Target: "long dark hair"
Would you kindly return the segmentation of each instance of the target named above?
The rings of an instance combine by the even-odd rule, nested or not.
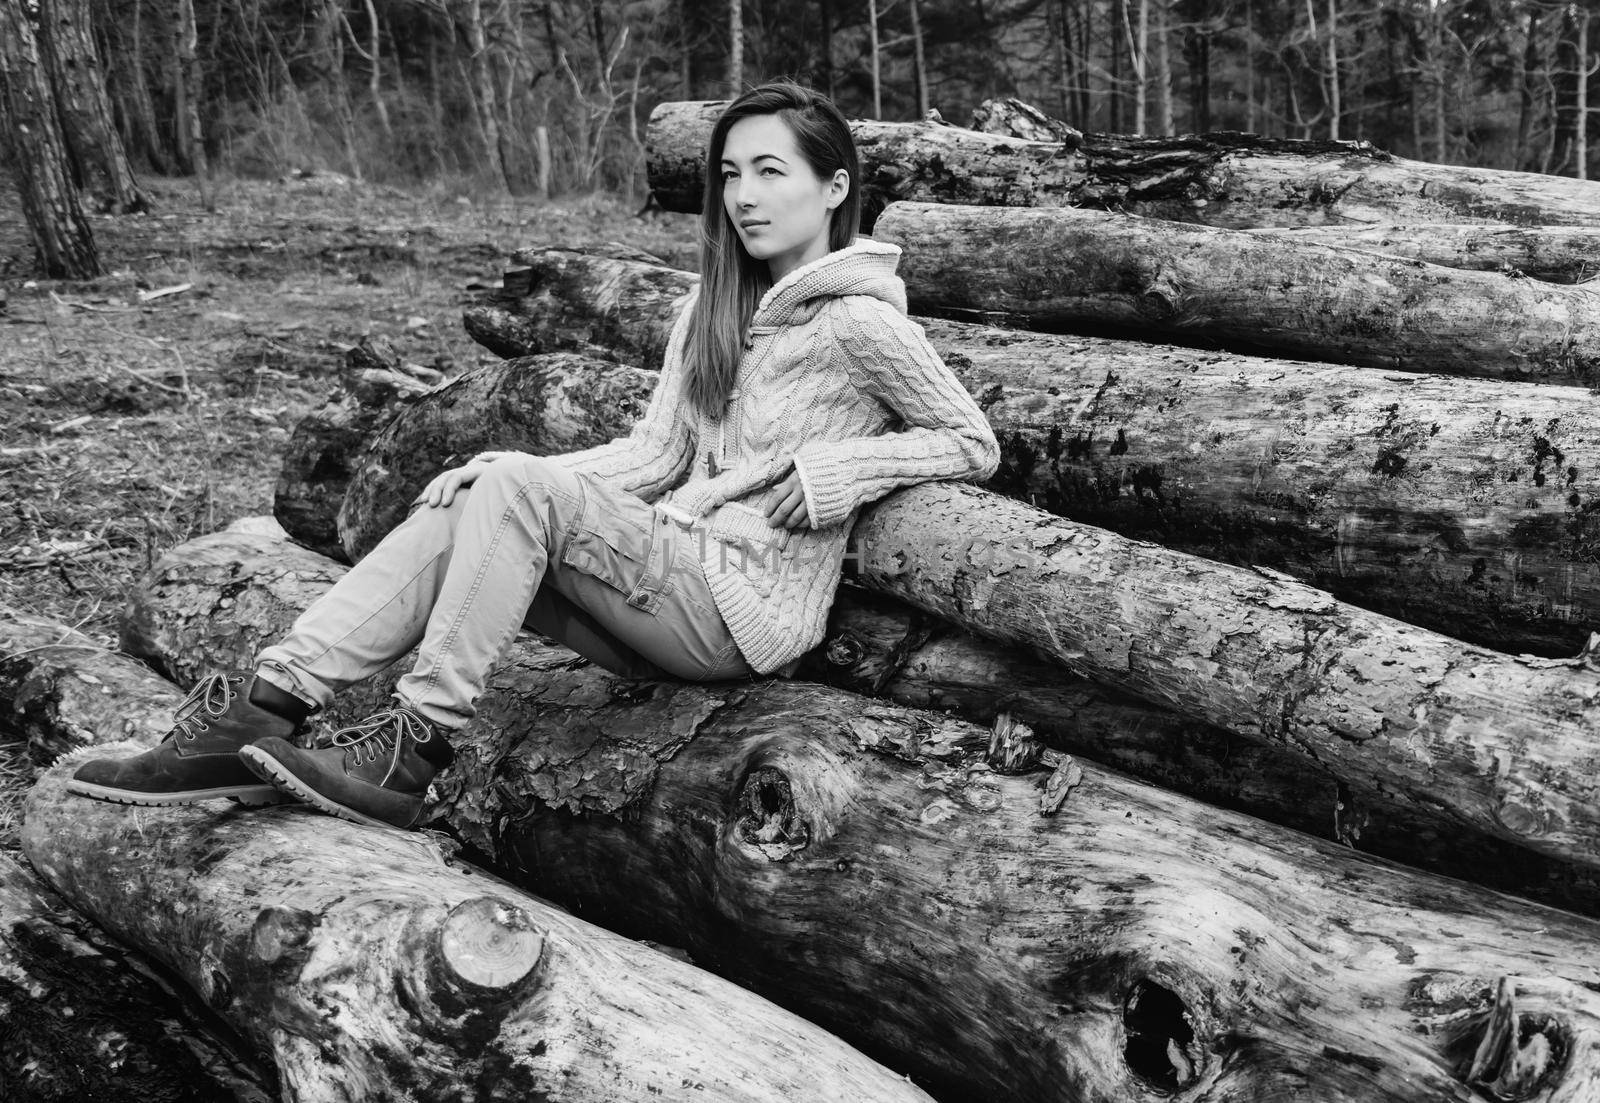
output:
[[[791,81],[776,81],[750,89],[732,101],[717,120],[708,143],[701,227],[701,286],[692,310],[683,352],[690,398],[708,417],[721,418],[741,359],[746,328],[771,281],[768,265],[749,256],[724,209],[721,164],[728,131],[739,121],[752,116],[777,115],[787,123],[805,160],[820,179],[829,181],[840,168],[848,173],[850,190],[831,216],[829,239],[830,252],[851,245],[860,229],[861,206],[859,158],[847,121],[828,97]]]

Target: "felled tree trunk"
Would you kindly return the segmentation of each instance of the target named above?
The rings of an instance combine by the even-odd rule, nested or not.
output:
[[[1357,249],[1459,269],[1518,273],[1527,277],[1562,284],[1583,283],[1600,275],[1600,228],[1555,226],[1517,226],[1443,223],[1375,226],[1340,225],[1244,230],[1250,235],[1301,243]]]
[[[1487,272],[1468,272],[1323,245],[1096,211],[914,204],[894,204],[880,217],[875,235],[905,249],[899,269],[912,310],[942,315],[994,318],[1031,328],[1162,336],[1176,343],[1209,343],[1237,349],[1407,371],[1588,383],[1600,378],[1600,297],[1588,288],[1567,287]]]
[[[261,1103],[278,1095],[274,1079],[221,1023],[181,996],[142,957],[122,946],[64,903],[28,869],[0,853],[0,1098],[17,1103],[75,1102],[88,1099],[201,1103],[222,1099]],[[176,688],[127,655],[112,652],[66,626],[6,609],[0,611],[0,738],[25,738],[34,761],[42,763],[91,744],[129,739],[146,746],[164,732],[180,696]]]
[[[1216,559],[1282,570],[1357,604],[1484,645],[1553,656],[1575,653],[1600,617],[1600,430],[1591,396],[1583,388],[1386,373],[1091,339],[1020,333],[945,321],[926,321],[929,338],[985,411],[1002,445],[1002,465],[990,488],[1071,518]],[[673,316],[659,271],[626,262],[554,252],[521,255],[537,288],[547,266],[558,273],[563,307],[546,309],[539,352],[574,343],[603,328],[621,335],[614,356],[649,368]],[[369,502],[410,497],[411,482],[363,492]],[[390,426],[389,455],[407,454],[405,421]],[[346,529],[363,552],[388,528]],[[604,306],[589,307],[581,268],[590,287],[608,289]],[[619,415],[610,430],[618,436],[630,427]],[[648,288],[636,299],[626,290],[637,280]],[[685,292],[696,277],[679,274]]]
[[[1600,880],[1589,868],[1558,861],[1461,826],[1428,805],[1397,798],[1381,786],[1341,780],[1305,753],[1259,735],[1241,735],[1105,687],[1026,650],[982,639],[902,603],[845,584],[835,601],[825,642],[806,656],[800,672],[813,680],[915,706],[955,712],[968,720],[991,724],[1001,712],[1033,728],[1050,747],[1094,759],[1174,790],[1388,858],[1588,914],[1600,914]],[[341,568],[306,551],[248,535],[219,535],[190,542],[173,551],[134,596],[125,622],[124,645],[187,685],[213,669],[241,665],[278,637],[339,575]],[[385,706],[388,687],[411,663],[402,658],[392,674],[348,690],[341,715],[353,721]]]
[[[851,124],[861,156],[868,230],[881,207],[896,200],[1044,207],[1085,206],[1229,228],[1355,223],[1497,222],[1521,225],[1600,225],[1600,184],[1528,173],[1434,165],[1394,157],[1363,142],[1309,142],[1235,134],[1140,138],[1117,135],[1086,135],[1077,148],[929,124],[857,121]],[[724,101],[664,102],[652,112],[647,132],[647,171],[652,192],[668,211],[696,212],[701,208],[706,143]]]
[[[171,685],[131,657],[110,650],[70,627],[0,606],[0,728],[27,741],[31,759],[41,765],[82,746],[125,739],[154,743],[171,725],[160,718],[162,709],[170,710],[180,698]],[[129,711],[129,701],[139,701],[147,707]]]
[[[385,342],[365,339],[347,353],[341,385],[325,404],[299,420],[286,446],[274,494],[274,513],[280,524],[296,539],[323,554],[343,558],[336,522],[338,506],[363,447],[403,402],[426,391],[428,386],[398,370],[399,358]]]
[[[927,1100],[927,1095],[814,1026],[668,955],[606,932],[473,870],[452,864],[448,853],[424,836],[363,828],[291,806],[247,815],[212,805],[133,810],[68,794],[64,767],[42,777],[29,797],[23,843],[29,859],[51,885],[104,928],[161,960],[277,1064],[288,1100],[349,1098],[592,1101],[656,1100],[693,1088],[697,1100],[791,1100],[822,1080],[840,1101]]]
[[[275,1076],[244,1053],[240,1041],[203,1009],[176,995],[149,965],[62,901],[29,870],[4,854],[0,858],[0,1093],[10,1103],[73,1103],[96,1098],[132,1103],[265,1103],[278,1097]]]
[[[408,505],[434,475],[485,450],[529,450],[551,455],[606,443],[644,414],[654,383],[655,373],[567,352],[506,361],[469,371],[407,405],[364,442],[349,463],[351,474],[336,516],[343,557],[363,554],[406,515]]]
[[[1089,758],[1171,790],[1383,857],[1587,915],[1600,916],[1600,876],[1591,869],[1546,857],[1483,833],[1460,829],[1422,805],[1396,799],[1382,787],[1341,781],[1313,759],[1277,742],[1197,721],[1094,682],[1032,652],[981,638],[900,602],[846,584],[836,596],[825,641],[805,656],[796,676],[914,707],[935,709],[984,725],[1026,725],[1045,746]]]
[[[521,641],[492,676],[477,718],[453,739],[459,758],[437,784],[439,816],[520,878],[629,934],[682,944],[704,964],[821,1022],[875,1054],[895,1054],[941,1098],[1105,1101],[1184,1091],[1186,1099],[1470,1099],[1469,1083],[1521,1098],[1582,1099],[1600,1083],[1600,978],[1589,953],[1600,925],[1431,876],[1406,871],[1062,757],[1052,769],[1005,777],[983,758],[990,734],[963,722],[798,682],[709,685],[620,681],[559,649]],[[197,631],[205,586],[179,587],[175,574],[196,553],[219,569],[231,555],[240,581],[280,566],[202,538],[165,560],[137,616],[175,657],[217,663],[216,636]]]

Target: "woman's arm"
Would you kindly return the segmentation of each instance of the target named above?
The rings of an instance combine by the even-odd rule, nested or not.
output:
[[[926,339],[923,329],[886,302],[863,296],[842,297],[833,313],[836,344],[867,392],[893,411],[905,425],[905,430],[876,436],[807,442],[793,456],[813,529],[844,521],[856,508],[903,486],[938,479],[986,480],[999,468],[999,446],[985,415]]]
[[[663,368],[644,416],[635,424],[630,433],[605,444],[551,458],[569,469],[602,477],[648,500],[659,496],[676,483],[692,464],[696,442],[694,438],[697,419],[686,392],[686,375],[682,355],[689,317],[694,299],[692,294],[681,310],[669,337]]]

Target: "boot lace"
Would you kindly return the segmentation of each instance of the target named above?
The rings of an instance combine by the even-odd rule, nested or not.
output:
[[[354,756],[353,764],[376,763],[384,754],[393,753],[404,737],[409,736],[415,744],[425,744],[433,738],[435,731],[430,723],[408,708],[399,707],[379,712],[358,723],[315,737],[314,746],[321,748],[345,748]]]
[[[175,724],[167,734],[166,739],[180,738],[193,742],[201,732],[210,730],[205,718],[216,719],[221,717],[238,694],[234,687],[242,687],[246,680],[241,674],[217,673],[208,676],[194,686],[175,711]]]

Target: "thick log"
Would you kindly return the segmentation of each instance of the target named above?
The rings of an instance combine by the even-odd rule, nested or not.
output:
[[[925,323],[931,340],[985,411],[1002,445],[1002,466],[988,487],[1067,517],[1219,560],[1282,570],[1351,602],[1486,646],[1556,656],[1577,652],[1600,621],[1600,422],[1584,388],[1376,372],[1092,339],[1030,334],[933,319]],[[658,270],[551,250],[521,255],[537,288],[548,268],[566,306],[546,310],[543,343],[525,351],[549,351],[601,328],[620,334],[616,357],[649,368],[674,315]],[[421,483],[405,482],[387,491],[363,490],[367,501],[391,503],[371,524],[347,528],[360,552],[377,542]],[[604,322],[586,320],[585,283],[610,289]],[[410,452],[405,421],[391,425],[384,451],[391,461]],[[645,288],[636,299],[625,291],[636,282]],[[696,277],[679,273],[683,293]],[[618,416],[613,436],[630,427]]]
[[[1600,275],[1600,228],[1555,226],[1517,226],[1439,223],[1371,226],[1343,225],[1243,230],[1248,234],[1297,242],[1356,249],[1458,269],[1517,273],[1535,279],[1562,284],[1585,283]]]
[[[719,686],[618,680],[562,650],[522,639],[492,676],[477,719],[456,737],[457,764],[435,784],[443,820],[521,879],[628,933],[680,944],[711,968],[782,1001],[874,1053],[898,1053],[941,1099],[1128,1101],[1183,1090],[1185,1099],[1419,1100],[1479,1098],[1468,1084],[1498,1083],[1505,1097],[1582,1100],[1600,1087],[1600,976],[1590,954],[1600,924],[1440,878],[1404,870],[1134,781],[1085,761],[1057,759],[1055,770],[1005,777],[984,761],[991,733],[966,723],[795,681]],[[187,661],[217,637],[200,631],[199,587],[140,597],[169,654]],[[161,573],[197,553],[218,571],[229,552],[202,539],[166,559]],[[238,582],[276,571],[265,548],[238,572]]]
[[[336,511],[362,447],[404,401],[428,390],[426,385],[397,369],[401,360],[384,341],[365,338],[347,353],[340,385],[325,404],[299,420],[287,444],[274,494],[274,514],[285,530],[302,543],[328,556],[343,557],[336,524]]]
[[[161,960],[278,1066],[285,1100],[390,1099],[638,1101],[677,1097],[746,1102],[795,1099],[824,1084],[825,1098],[846,1101],[928,1100],[921,1091],[812,1025],[677,959],[604,931],[484,874],[452,863],[450,852],[425,836],[367,829],[289,806],[254,815],[212,805],[137,810],[83,799],[65,792],[66,766],[47,772],[29,796],[23,842],[29,859],[51,885],[104,928]]]
[[[11,1103],[73,1103],[96,1098],[134,1103],[265,1103],[279,1096],[272,1070],[257,1064],[227,1028],[193,1001],[182,997],[142,958],[111,938],[53,893],[28,868],[0,853],[0,1082],[0,1097]],[[138,698],[121,699],[125,708]]]
[[[1341,781],[1313,759],[1273,741],[1204,723],[1094,682],[1032,652],[985,639],[899,602],[847,584],[837,594],[824,642],[805,656],[795,676],[914,707],[934,709],[988,726],[1025,725],[1038,745],[1089,758],[1170,790],[1378,856],[1582,914],[1600,917],[1600,877],[1594,870],[1541,855],[1483,833],[1463,830],[1424,806],[1397,800],[1382,787]]]
[[[1561,286],[1489,272],[1471,272],[1320,244],[1106,212],[896,203],[880,216],[875,236],[904,248],[900,269],[912,310],[945,316],[979,318],[1058,332],[1109,332],[1388,369],[1589,384],[1600,378],[1600,294],[1589,288]]]
[[[899,200],[1033,207],[1086,206],[1228,228],[1356,223],[1494,222],[1521,225],[1600,226],[1600,184],[1529,173],[1435,165],[1394,157],[1363,142],[1298,141],[1232,133],[1146,138],[1102,134],[1086,135],[1079,147],[990,135],[927,123],[852,122],[861,156],[867,232],[884,204]],[[702,199],[705,144],[725,100],[662,103],[652,112],[647,131],[647,171],[652,191],[666,210],[697,213]]]
[[[343,557],[362,554],[405,516],[409,504],[437,472],[485,450],[524,450],[555,454],[607,443],[645,413],[655,374],[569,352],[515,359],[468,371],[405,406],[366,441],[350,463],[350,477],[336,517]],[[395,494],[397,487],[411,488],[407,493]]]
[[[1259,731],[1240,733],[1103,685],[1032,651],[984,639],[892,599],[846,584],[836,600],[827,637],[803,662],[801,673],[815,680],[911,706],[949,711],[989,725],[1003,712],[1033,728],[1051,748],[1084,755],[1170,789],[1374,854],[1585,914],[1600,915],[1600,879],[1590,867],[1538,854],[1481,830],[1468,829],[1427,801],[1416,801],[1380,782],[1331,769],[1301,747]],[[243,662],[275,638],[342,573],[342,567],[312,553],[245,533],[199,538],[173,550],[133,595],[124,624],[124,646],[186,685],[211,670]],[[402,659],[395,673],[348,691],[345,715],[353,719],[384,706],[387,687],[409,664]]]
[[[51,1103],[97,1098],[204,1103],[222,1098],[261,1103],[278,1095],[271,1069],[259,1065],[227,1028],[192,1000],[186,1000],[146,959],[113,940],[61,900],[28,869],[0,853],[0,1097],[11,1103]],[[63,753],[97,743],[131,739],[145,746],[165,731],[181,695],[174,686],[131,657],[108,650],[70,627],[9,609],[0,609],[0,737],[25,739],[34,762],[48,763]]]
[[[108,649],[70,627],[0,606],[0,729],[27,742],[31,759],[42,766],[67,752],[89,744],[133,738],[151,744],[170,727],[150,709],[127,711],[128,700],[149,701],[154,709],[174,707],[181,695],[141,662]]]

